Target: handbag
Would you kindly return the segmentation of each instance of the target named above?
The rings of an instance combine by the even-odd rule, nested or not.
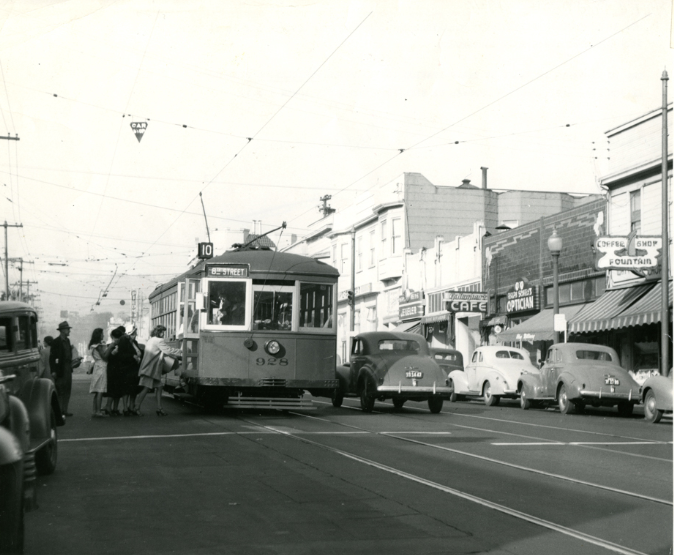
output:
[[[179,359],[171,357],[162,353],[161,368],[162,374],[167,374],[176,368],[179,364]]]

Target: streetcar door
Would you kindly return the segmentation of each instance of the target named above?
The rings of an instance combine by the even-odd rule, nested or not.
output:
[[[189,373],[198,371],[198,346],[200,327],[200,316],[201,312],[197,307],[197,297],[200,293],[201,287],[201,281],[198,279],[188,279],[185,280],[184,287],[185,296],[184,301],[184,314],[183,329],[184,333],[183,350],[183,370]]]

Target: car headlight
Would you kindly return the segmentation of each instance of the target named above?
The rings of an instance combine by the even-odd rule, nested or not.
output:
[[[265,345],[265,349],[267,353],[271,355],[275,355],[279,353],[281,349],[281,347],[278,341],[274,340],[269,340]]]

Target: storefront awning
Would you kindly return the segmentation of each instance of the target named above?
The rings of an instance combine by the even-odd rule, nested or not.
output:
[[[541,341],[548,341],[554,339],[553,323],[553,309],[544,309],[536,315],[514,327],[504,331],[497,336],[498,342]],[[565,314],[568,321],[581,311],[586,305],[582,304],[580,305],[566,306],[559,309],[560,314]]]
[[[570,320],[568,328],[569,333],[583,333],[600,331],[612,329],[611,320],[626,310],[653,288],[653,283],[648,284],[644,284],[624,289],[608,291],[603,294],[600,298],[593,303],[587,305],[586,309]]]
[[[451,312],[446,312],[442,313],[439,313],[421,317],[421,323],[425,324],[432,323],[447,321],[452,314]]]
[[[662,306],[662,282],[659,282],[647,293],[631,306],[614,318],[611,323],[612,329],[658,323],[662,320],[661,310]],[[672,284],[670,281],[669,286],[669,306],[672,307]]]
[[[497,325],[505,326],[507,323],[507,316],[496,316],[487,321],[483,321],[483,327],[491,327]]]
[[[397,326],[394,330],[395,331],[413,333],[420,333],[421,328],[419,320],[414,320],[412,321],[404,322]]]

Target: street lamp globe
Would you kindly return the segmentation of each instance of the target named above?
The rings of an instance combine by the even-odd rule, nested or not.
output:
[[[562,239],[557,233],[556,229],[553,229],[553,233],[549,238],[547,243],[550,251],[552,255],[559,255],[562,249],[562,243],[563,245]]]

